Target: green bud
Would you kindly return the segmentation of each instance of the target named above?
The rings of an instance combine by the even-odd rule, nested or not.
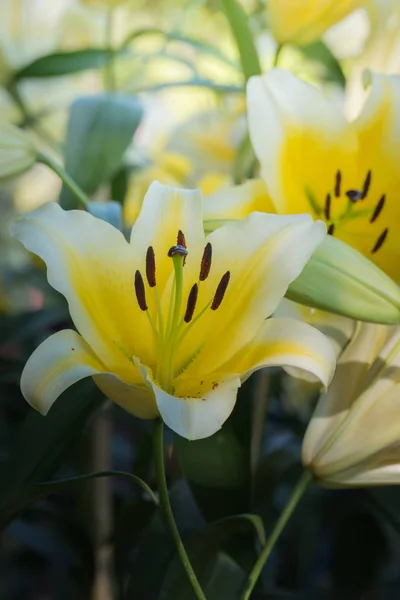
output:
[[[322,244],[318,247],[298,278],[289,287],[286,297],[299,303],[362,321],[386,324],[395,324],[400,323],[400,287],[377,266],[360,253],[345,243],[331,236],[326,236]]]
[[[0,181],[4,181],[10,179],[19,175],[30,169],[36,162],[37,153],[35,148],[28,135],[24,131],[13,125],[4,121],[0,121]]]

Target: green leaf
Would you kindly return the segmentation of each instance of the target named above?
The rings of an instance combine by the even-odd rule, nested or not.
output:
[[[102,202],[94,201],[89,201],[87,207],[88,205],[88,210],[92,215],[109,223],[119,230],[122,230],[122,207],[120,203],[115,201]]]
[[[250,526],[252,527],[257,535],[260,545],[264,546],[266,542],[266,537],[264,525],[262,518],[258,515],[249,513],[245,513],[237,515],[232,515],[216,521],[209,526],[215,528],[221,526],[230,525],[232,532],[239,532],[246,529]]]
[[[122,167],[124,153],[131,142],[134,134],[141,120],[143,113],[141,106],[136,99],[118,94],[106,94],[81,98],[75,101],[71,108],[67,130],[66,145],[65,167],[67,172],[72,178],[87,194],[92,194],[101,184],[110,181]],[[64,187],[61,193],[60,202],[64,208],[72,208],[76,206],[76,201],[71,192]]]
[[[31,488],[31,482],[48,479],[59,465],[75,440],[81,434],[86,423],[95,410],[99,408],[104,400],[103,396],[91,380],[87,379],[76,384],[61,395],[45,417],[32,410],[28,414],[15,439],[7,461],[1,466],[0,473],[1,488],[0,493],[0,527],[4,527],[16,513],[38,498],[37,491]]]
[[[224,489],[238,487],[244,483],[247,477],[246,468],[246,459],[245,454],[232,429],[227,422],[224,427],[212,436],[204,439],[189,441],[175,434],[175,448],[179,457],[182,470],[186,478],[190,481],[203,486],[207,486],[217,489]]]
[[[14,75],[15,80],[19,80],[29,78],[39,78],[66,75],[90,69],[98,69],[106,66],[113,55],[109,49],[88,48],[83,50],[53,53],[39,58],[19,69]]]
[[[207,600],[220,600],[224,599],[235,600],[239,600],[246,578],[246,574],[230,556],[222,552],[209,554],[206,549],[202,552],[197,554],[197,558],[192,558],[192,563],[195,569]],[[197,600],[190,587],[187,577],[178,561],[173,561],[167,572],[159,598],[161,600]]]
[[[100,471],[93,473],[83,474],[70,478],[52,481],[35,483],[30,484],[29,488],[32,490],[32,494],[36,492],[42,496],[61,490],[70,485],[76,485],[86,481],[104,477],[122,477],[130,480],[141,487],[155,505],[159,504],[157,498],[147,483],[140,478],[124,471],[112,470]],[[255,515],[247,515],[251,517]]]
[[[238,48],[243,73],[246,82],[252,76],[261,74],[261,67],[257,50],[254,41],[253,35],[250,26],[248,16],[243,8],[237,0],[221,0],[221,7],[229,22],[230,27]]]
[[[234,599],[239,598],[245,579],[244,571],[233,561],[231,557],[221,553],[222,546],[234,536],[247,531],[249,526],[255,529],[261,543],[265,543],[265,534],[262,519],[256,515],[242,514],[228,517],[207,525],[203,531],[184,542],[191,562],[208,600],[217,600],[224,598]],[[194,600],[194,597],[180,562],[175,555],[168,568],[163,584],[159,600]],[[221,564],[221,556],[225,557]]]
[[[327,46],[321,41],[319,41],[308,45],[295,48],[308,60],[315,63],[319,68],[319,76],[324,80],[328,82],[333,82],[344,88],[346,83],[346,79],[338,61]]]

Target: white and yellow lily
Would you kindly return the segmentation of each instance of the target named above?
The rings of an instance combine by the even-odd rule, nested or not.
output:
[[[368,324],[358,324],[356,333],[340,357],[335,375],[327,392],[321,395],[317,407],[308,427],[303,443],[303,464],[309,467],[322,485],[333,487],[346,487],[400,483],[400,414],[399,405],[400,383],[400,328]]]
[[[281,44],[285,43],[308,44],[319,39],[324,34],[326,30],[364,4],[366,0],[268,0],[268,9],[272,33],[277,42]]]
[[[128,242],[116,228],[82,211],[63,211],[57,204],[49,203],[15,221],[11,231],[28,250],[40,256],[47,265],[49,283],[66,297],[72,319],[78,331],[65,330],[52,335],[33,353],[23,371],[21,385],[24,396],[31,405],[45,414],[64,390],[80,379],[90,376],[106,395],[128,411],[142,418],[162,417],[168,426],[189,439],[204,438],[217,431],[232,411],[241,382],[257,369],[271,365],[293,366],[309,371],[327,387],[336,361],[332,346],[320,332],[308,325],[291,319],[267,318],[273,313],[291,281],[296,278],[325,234],[325,225],[312,219],[309,215],[283,216],[254,213],[244,220],[226,225],[206,236],[203,229],[202,195],[198,190],[179,190],[154,182],[149,188]]]
[[[281,69],[273,69],[262,76],[250,78],[247,94],[249,127],[252,143],[261,166],[261,174],[278,213],[284,214],[308,212],[325,221],[328,227],[328,233],[344,241],[370,259],[398,283],[400,283],[400,247],[398,240],[400,229],[400,205],[398,198],[400,183],[398,160],[400,153],[400,77],[394,76],[372,75],[369,96],[362,111],[355,121],[348,122],[336,104],[327,100],[320,91]]]

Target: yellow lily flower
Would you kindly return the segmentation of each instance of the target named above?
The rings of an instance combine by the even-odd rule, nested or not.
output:
[[[304,465],[310,467],[321,484],[330,487],[344,487],[391,484],[400,484],[400,454],[399,450],[400,428],[399,422],[400,364],[400,328],[368,324],[358,324],[357,332],[339,359],[336,372],[328,391],[321,396],[304,438],[302,452]]]
[[[249,81],[247,94],[250,135],[257,156],[261,165],[261,173],[278,213],[310,212],[327,223],[328,233],[339,238],[358,250],[375,263],[399,284],[400,280],[400,248],[398,241],[400,218],[400,205],[397,200],[400,187],[400,172],[398,168],[398,159],[400,152],[400,77],[373,75],[369,96],[360,115],[352,122],[347,122],[337,106],[329,101],[316,89],[281,69],[273,69],[260,77],[254,77]]]
[[[308,325],[291,319],[268,319],[325,234],[325,226],[308,215],[285,216],[254,213],[246,219],[221,227],[206,237],[203,228],[202,196],[199,190],[179,190],[154,182],[149,188],[128,243],[117,229],[83,211],[63,211],[57,204],[49,203],[14,221],[11,233],[47,264],[49,283],[66,297],[72,319],[79,333],[71,330],[60,331],[49,338],[32,354],[22,374],[21,387],[27,402],[45,414],[60,394],[77,380],[90,376],[108,397],[130,412],[142,418],[155,418],[159,413],[170,428],[190,439],[205,438],[218,430],[232,411],[241,382],[256,370],[269,365],[295,366],[310,371],[326,386],[330,380],[335,360],[332,346],[320,332]]]
[[[365,0],[268,0],[268,7],[271,27],[273,35],[276,40],[279,44],[290,42],[296,43],[301,45],[310,43],[320,38],[325,31],[333,25],[341,20],[356,9],[365,4]]]

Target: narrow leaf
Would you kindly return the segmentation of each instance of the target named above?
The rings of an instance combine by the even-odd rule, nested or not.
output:
[[[237,0],[221,0],[221,7],[228,20],[230,27],[238,48],[243,74],[246,82],[252,76],[261,74],[261,67],[257,50],[254,41],[253,35],[250,26],[248,16],[243,8]]]
[[[105,94],[81,98],[75,101],[72,105],[67,129],[65,167],[67,172],[72,178],[87,194],[91,194],[103,183],[110,181],[121,168],[123,163],[123,156],[130,143],[143,115],[142,107],[135,98],[116,94]],[[61,194],[60,203],[65,208],[75,208],[76,201],[69,190],[64,187]]]
[[[29,78],[40,78],[66,75],[90,69],[97,69],[106,66],[112,55],[109,49],[88,48],[83,50],[53,53],[41,57],[26,65],[14,73],[14,80],[19,80]]]

